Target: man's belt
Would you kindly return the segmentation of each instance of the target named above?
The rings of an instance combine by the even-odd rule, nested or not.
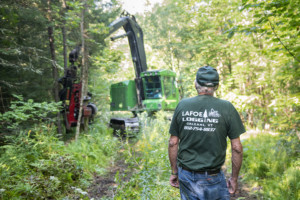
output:
[[[180,164],[178,165],[183,169],[187,171],[196,173],[201,174],[205,174],[207,173],[209,175],[217,174],[220,173],[221,170],[220,169],[206,170],[195,170],[197,171],[189,169],[185,167]]]

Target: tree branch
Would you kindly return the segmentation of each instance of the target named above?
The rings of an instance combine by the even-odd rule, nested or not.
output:
[[[285,44],[284,46],[284,44],[281,40],[280,38],[275,31],[275,29],[273,25],[265,13],[264,14],[268,21],[274,34],[281,44],[288,52],[293,58],[299,62],[300,62],[300,60],[298,60],[295,56],[286,46]]]

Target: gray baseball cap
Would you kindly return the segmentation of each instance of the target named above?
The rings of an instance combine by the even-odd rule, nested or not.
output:
[[[196,75],[196,80],[199,85],[207,87],[214,87],[218,85],[219,85],[219,75],[217,71],[217,70],[210,66],[205,66],[200,68],[199,68]]]

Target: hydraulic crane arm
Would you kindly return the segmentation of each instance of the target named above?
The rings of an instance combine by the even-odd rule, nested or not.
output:
[[[109,35],[116,31],[120,28],[123,27],[126,33],[122,35],[110,38],[113,40],[124,37],[127,37],[129,42],[131,53],[132,59],[134,66],[135,70],[136,78],[140,78],[141,71],[142,72],[147,71],[146,57],[144,48],[143,33],[142,29],[141,28],[137,23],[133,15],[126,15],[112,22],[109,26],[110,30],[109,31]]]

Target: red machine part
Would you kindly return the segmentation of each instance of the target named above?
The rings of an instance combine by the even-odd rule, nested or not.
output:
[[[79,84],[73,84],[71,92],[71,94],[70,95],[70,90],[68,90],[67,94],[67,98],[69,101],[69,105],[67,113],[66,111],[67,123],[67,129],[70,129],[70,127],[75,127],[77,124],[79,113],[80,106],[81,90],[81,83],[77,83]],[[89,118],[93,115],[93,111],[91,107],[89,106],[83,106],[83,117],[88,118]]]
[[[69,105],[69,112],[67,112],[67,119],[69,127],[72,127],[77,125],[77,121],[79,112],[80,105],[81,87],[81,83],[77,83],[79,84],[73,84],[70,100]],[[68,95],[69,97],[69,94]]]

